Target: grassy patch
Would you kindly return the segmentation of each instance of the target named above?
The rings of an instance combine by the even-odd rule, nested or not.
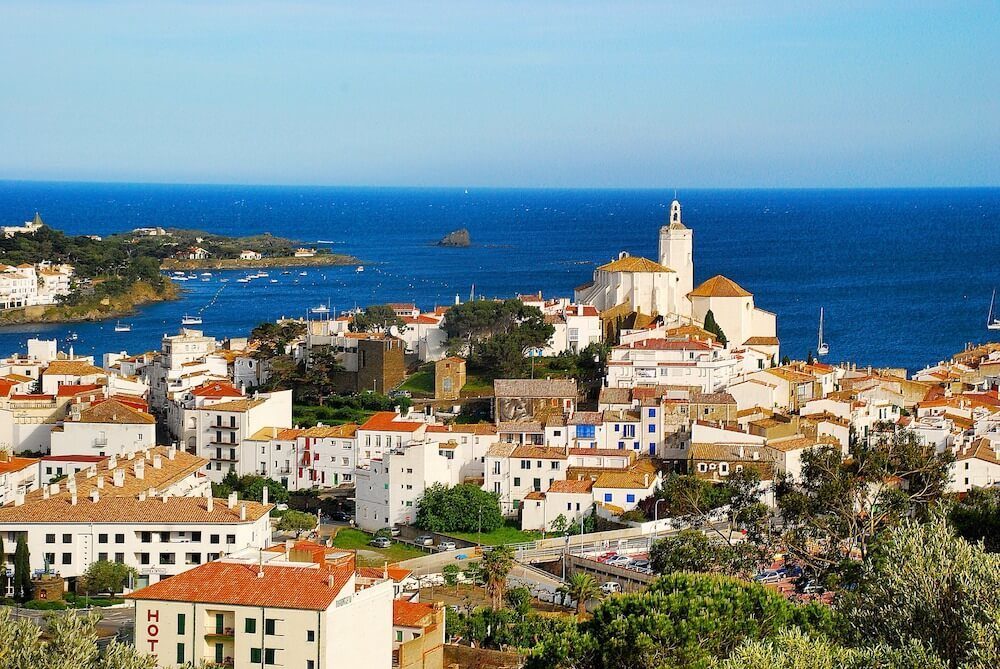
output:
[[[329,425],[337,425],[354,422],[361,425],[375,412],[349,407],[333,407],[295,404],[293,408],[293,424],[306,428],[313,427],[319,422]]]
[[[430,370],[423,368],[410,376],[399,386],[398,390],[405,390],[410,392],[415,396],[434,396],[434,373],[432,367]]]
[[[533,531],[523,531],[511,524],[507,524],[500,528],[491,532],[483,532],[481,535],[476,532],[455,532],[447,533],[451,536],[473,542],[480,542],[485,545],[497,545],[513,543],[521,543],[533,541],[541,539],[541,533]]]
[[[349,550],[362,550],[380,554],[383,557],[379,560],[368,560],[373,564],[380,564],[386,560],[393,563],[427,554],[422,551],[394,541],[392,546],[387,549],[379,549],[369,545],[372,535],[357,529],[343,528],[338,531],[333,540],[333,545],[338,548]],[[362,555],[359,559],[360,564],[366,562]]]

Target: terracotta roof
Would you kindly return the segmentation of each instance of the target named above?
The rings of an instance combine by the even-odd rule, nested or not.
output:
[[[622,457],[631,458],[635,452],[624,449],[610,448],[569,448],[569,455],[583,456]]]
[[[78,422],[83,423],[124,424],[155,424],[155,419],[151,414],[145,413],[114,399],[109,399],[82,411]]]
[[[93,463],[98,463],[109,459],[108,456],[84,455],[66,455],[60,456],[47,455],[42,456],[42,460],[47,462],[51,461],[78,462],[82,463],[86,462]]]
[[[356,568],[358,575],[365,578],[382,578],[387,574],[389,578],[398,583],[409,577],[413,571],[397,566],[390,565],[386,567],[364,566]]]
[[[495,379],[494,384],[495,396],[502,397],[555,398],[577,398],[577,383],[575,379]]]
[[[631,389],[627,388],[616,388],[609,387],[605,388],[601,388],[599,395],[599,404],[616,404],[627,405],[631,403]]]
[[[356,424],[350,423],[334,426],[318,426],[303,430],[300,432],[299,436],[307,438],[349,438],[354,436],[358,428]]]
[[[777,367],[764,370],[765,372],[789,382],[798,383],[812,382],[816,380],[812,375],[790,369],[786,367]]]
[[[594,483],[591,479],[584,479],[582,480],[561,480],[553,481],[548,490],[548,493],[558,493],[569,494],[590,493],[593,487]]]
[[[1000,465],[1000,459],[996,450],[993,446],[989,439],[984,437],[977,440],[970,446],[960,452],[956,457],[957,460],[976,459],[982,460],[990,463]]]
[[[563,460],[567,459],[567,456],[563,450],[558,448],[551,448],[539,446],[517,446],[510,455],[511,458],[536,459]]]
[[[603,423],[603,417],[602,413],[598,411],[594,412],[585,412],[581,411],[575,413],[570,420],[566,421],[568,425],[599,425]]]
[[[721,275],[717,275],[702,283],[688,294],[689,297],[743,297],[752,296],[752,294],[727,277]]]
[[[401,318],[406,325],[416,325],[420,324],[431,325],[436,325],[440,323],[439,319],[426,315],[422,314],[416,317],[407,316]]]
[[[675,272],[672,269],[649,259],[637,256],[626,256],[600,266],[597,269],[601,271],[614,272],[644,273],[645,272]]]
[[[690,395],[689,400],[691,404],[736,404],[736,401],[731,394],[724,392],[705,393],[695,392]]]
[[[780,343],[777,337],[759,336],[754,336],[747,339],[743,344],[747,346],[778,346]]]
[[[827,444],[833,445],[837,443],[834,439],[827,437],[814,438],[797,435],[791,437],[769,440],[766,445],[771,448],[781,452],[787,452],[815,447],[816,446]]]
[[[201,410],[208,411],[218,411],[242,413],[265,403],[267,400],[262,398],[254,399],[238,399],[205,406]]]
[[[209,381],[199,386],[191,391],[192,395],[200,397],[242,397],[243,393],[229,382]]]
[[[57,397],[71,397],[80,394],[103,390],[106,386],[95,384],[65,384],[59,386],[57,390]]]
[[[615,349],[644,350],[700,350],[704,351],[713,349],[711,345],[698,340],[683,340],[651,339],[647,339],[637,342],[616,346]]]
[[[263,505],[257,502],[239,501],[234,509],[229,509],[225,499],[215,499],[211,513],[207,509],[207,499],[202,497],[171,497],[165,502],[159,497],[151,497],[141,501],[136,497],[108,496],[104,494],[116,490],[106,482],[99,501],[94,502],[78,488],[78,500],[76,505],[72,505],[70,496],[63,485],[61,494],[45,499],[36,497],[21,506],[7,505],[0,509],[0,523],[116,523],[127,524],[168,523],[228,524],[256,521],[269,512],[273,505]],[[247,508],[247,520],[242,521],[240,517],[240,507],[245,504]],[[147,465],[147,472],[152,468]]]
[[[4,474],[23,470],[29,467],[37,465],[40,459],[34,458],[11,457],[5,461],[0,461],[0,474]]]
[[[400,415],[394,412],[387,411],[385,412],[377,412],[358,428],[358,430],[381,431],[415,432],[422,428],[425,424],[421,422],[397,420]]]
[[[592,487],[599,488],[645,489],[655,486],[656,482],[655,472],[651,472],[648,470],[641,470],[637,469],[622,471],[607,471],[600,474]]]
[[[96,375],[94,374],[107,375],[106,371],[89,363],[83,361],[75,360],[67,361],[57,360],[49,363],[48,367],[44,371],[44,375],[58,375],[81,376]]]
[[[434,609],[430,604],[406,601],[404,600],[393,600],[393,626],[401,627],[422,628],[432,623]]]
[[[509,457],[517,447],[515,444],[501,442],[491,445],[487,451],[486,456],[504,458]]]
[[[128,599],[189,602],[256,607],[314,610],[327,610],[354,576],[350,569],[329,570],[320,568],[267,565],[263,566],[215,561],[202,565],[127,595]],[[265,576],[257,577],[261,569]]]
[[[541,500],[545,499],[545,494],[539,491],[533,491],[528,492],[524,499],[528,500]]]

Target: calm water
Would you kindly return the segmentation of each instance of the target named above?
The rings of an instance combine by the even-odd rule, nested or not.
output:
[[[245,334],[255,323],[283,315],[302,316],[310,306],[329,301],[336,310],[386,301],[412,301],[426,308],[467,298],[474,283],[477,295],[498,296],[541,290],[547,295],[571,295],[573,287],[590,279],[595,263],[607,261],[621,249],[656,258],[657,231],[666,219],[672,194],[665,191],[357,189],[288,187],[192,186],[0,182],[0,222],[15,225],[40,211],[46,223],[74,234],[105,234],[145,226],[186,227],[233,235],[270,232],[315,245],[318,240],[332,241],[331,249],[357,256],[369,263],[362,274],[351,268],[309,268],[307,277],[270,271],[277,282],[235,283],[245,272],[216,273],[210,282],[186,281],[187,296],[180,302],[148,306],[129,319],[133,332],[114,334],[114,322],[0,328],[0,354],[24,348],[29,336],[64,337],[68,329],[79,333],[78,352],[157,349],[161,334],[178,330],[181,315],[203,309],[204,330],[218,337]],[[694,230],[696,283],[720,272],[754,292],[758,306],[776,312],[784,352],[802,358],[815,344],[819,307],[826,307],[830,361],[853,360],[860,364],[897,365],[915,369],[961,349],[965,342],[999,337],[984,328],[991,291],[1000,284],[1000,189],[928,190],[698,190],[681,192],[684,222]],[[432,243],[459,226],[470,229],[474,247],[466,249],[437,248]]]

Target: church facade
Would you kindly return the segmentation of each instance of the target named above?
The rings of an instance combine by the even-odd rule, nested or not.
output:
[[[769,355],[777,353],[776,318],[774,314],[756,307],[751,293],[721,274],[694,287],[693,231],[682,223],[680,202],[675,199],[671,205],[668,223],[659,229],[658,260],[631,256],[623,252],[615,259],[595,269],[592,281],[575,289],[574,298],[577,303],[594,305],[599,312],[620,314],[634,312],[662,319],[664,325],[672,327],[690,323],[702,325],[709,309],[727,337],[730,348],[746,346],[764,350]]]

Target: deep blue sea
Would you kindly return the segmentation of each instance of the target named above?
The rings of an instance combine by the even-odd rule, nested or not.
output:
[[[158,347],[161,335],[178,330],[181,316],[205,308],[203,329],[218,337],[243,335],[258,322],[283,316],[303,316],[309,307],[328,302],[337,310],[391,301],[412,301],[427,309],[470,295],[505,296],[541,290],[547,295],[572,295],[572,287],[590,280],[595,264],[609,260],[620,250],[656,258],[658,228],[665,222],[673,192],[649,190],[556,190],[408,189],[0,182],[0,224],[19,224],[39,211],[47,224],[73,234],[106,234],[144,226],[184,227],[231,235],[270,232],[316,246],[319,240],[334,242],[329,248],[364,259],[363,274],[350,267],[309,269],[307,277],[270,272],[279,282],[235,283],[245,272],[216,273],[210,282],[186,281],[183,301],[146,307],[129,319],[133,332],[114,334],[112,322],[49,326],[33,325],[0,329],[0,355],[23,349],[29,336],[63,338],[69,329],[79,333],[76,351],[99,353],[124,350],[134,353]],[[694,230],[696,283],[721,272],[754,293],[758,306],[776,312],[784,352],[799,358],[815,347],[819,308],[825,307],[829,360],[918,368],[947,357],[969,343],[1000,337],[985,327],[991,292],[1000,285],[1000,189],[820,190],[692,190],[679,193],[685,224]],[[474,246],[464,249],[437,248],[433,243],[451,230],[469,228]]]

